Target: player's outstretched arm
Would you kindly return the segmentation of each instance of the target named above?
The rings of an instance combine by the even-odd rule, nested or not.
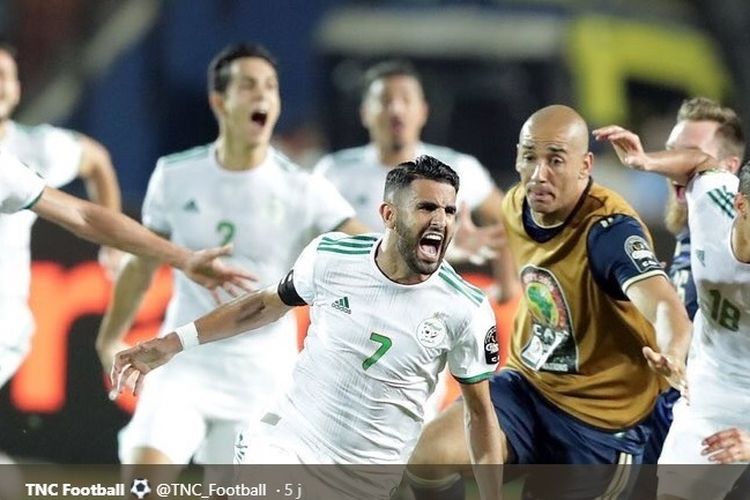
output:
[[[676,291],[663,275],[657,275],[636,282],[629,286],[625,292],[628,297],[640,312],[651,322],[655,329],[658,352],[647,345],[643,349],[643,353],[652,368],[666,378],[673,387],[679,390],[685,395],[687,390],[685,375],[685,364],[692,334],[692,326],[684,307]]]
[[[253,275],[245,271],[226,266],[215,260],[219,256],[228,254],[232,248],[225,247],[197,252],[192,252],[158,236],[125,215],[72,196],[53,188],[46,187],[39,200],[31,209],[41,217],[62,226],[82,238],[133,253],[167,262],[172,266],[185,271],[189,278],[206,287],[212,289],[220,285],[225,285],[229,288],[237,287],[246,288],[242,283],[242,279],[254,279]]]
[[[464,401],[464,421],[466,429],[466,437],[470,456],[481,497],[486,500],[502,498],[502,486],[503,482],[502,467],[504,453],[502,448],[504,440],[502,438],[497,417],[490,398],[489,383],[487,380],[473,384],[460,384]]]
[[[116,396],[128,385],[132,385],[136,395],[140,392],[144,376],[152,370],[164,364],[180,351],[206,343],[234,336],[247,331],[256,329],[276,321],[293,307],[283,303],[275,286],[243,295],[203,316],[197,320],[181,327],[161,338],[154,339],[118,353],[115,356],[111,374],[111,379],[114,389],[112,396]]]
[[[718,168],[718,164],[714,158],[698,150],[690,150],[686,149],[645,153],[638,135],[622,127],[615,125],[610,125],[592,131],[596,140],[610,142],[623,165],[634,169],[656,173],[667,177],[681,185],[686,185],[693,176],[700,172]]]
[[[704,447],[702,451],[702,455],[709,455],[708,459],[713,462],[725,464],[750,461],[750,433],[737,427],[723,430],[712,435],[705,439],[702,443]]]

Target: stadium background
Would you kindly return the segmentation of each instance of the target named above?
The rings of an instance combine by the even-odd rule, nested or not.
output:
[[[325,151],[365,143],[368,137],[358,122],[358,76],[370,62],[392,55],[411,58],[423,74],[432,114],[423,139],[476,155],[505,190],[514,182],[513,159],[517,131],[528,113],[548,103],[561,102],[576,106],[593,126],[616,122],[633,128],[643,135],[647,148],[659,148],[665,140],[680,101],[690,95],[708,95],[733,106],[747,118],[750,108],[750,8],[744,0],[555,0],[372,0],[366,1],[294,0],[0,0],[0,33],[18,47],[24,98],[15,118],[25,124],[48,122],[76,129],[101,141],[110,151],[119,176],[127,212],[137,218],[148,178],[158,156],[213,140],[217,129],[206,102],[205,69],[212,55],[227,43],[240,40],[261,41],[279,58],[283,113],[277,128],[276,145],[305,167]],[[13,380],[0,391],[0,449],[20,459],[69,463],[110,463],[116,461],[116,433],[127,421],[132,400],[108,401],[93,343],[111,286],[95,262],[96,248],[48,224],[39,221],[34,229],[32,303],[38,326],[32,355]],[[654,234],[660,259],[670,261],[671,239],[660,223],[666,190],[662,180],[618,169],[608,149],[592,144],[597,157],[595,179],[618,189],[642,212]],[[168,269],[159,274],[129,340],[155,333],[169,296]],[[510,322],[507,307],[500,321],[506,331]],[[82,196],[82,187],[74,183],[67,190]]]

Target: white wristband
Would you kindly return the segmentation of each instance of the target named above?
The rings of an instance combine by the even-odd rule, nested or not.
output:
[[[174,330],[176,334],[179,338],[183,347],[183,351],[197,346],[200,344],[198,337],[198,332],[194,321],[187,324],[179,327]]]

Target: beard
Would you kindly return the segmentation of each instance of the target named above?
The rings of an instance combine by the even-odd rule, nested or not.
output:
[[[439,267],[442,262],[448,242],[444,240],[440,250],[439,259],[435,262],[425,262],[420,260],[417,256],[417,248],[421,235],[412,235],[407,226],[397,219],[394,230],[398,237],[397,247],[400,255],[411,271],[420,275],[428,275],[434,273]]]
[[[667,229],[670,233],[676,236],[686,227],[688,220],[688,211],[685,203],[678,201],[673,189],[670,188],[670,193],[665,210],[664,222]]]

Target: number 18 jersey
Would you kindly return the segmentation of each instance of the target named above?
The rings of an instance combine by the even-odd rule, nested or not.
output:
[[[738,178],[726,172],[707,172],[694,178],[688,186],[687,197],[692,250],[691,265],[699,299],[700,308],[695,320],[694,337],[688,369],[691,404],[710,412],[723,412],[728,404],[741,406],[750,410],[750,372],[746,363],[750,356],[750,265],[737,260],[731,246],[731,236],[736,215],[732,200],[738,188]]]

